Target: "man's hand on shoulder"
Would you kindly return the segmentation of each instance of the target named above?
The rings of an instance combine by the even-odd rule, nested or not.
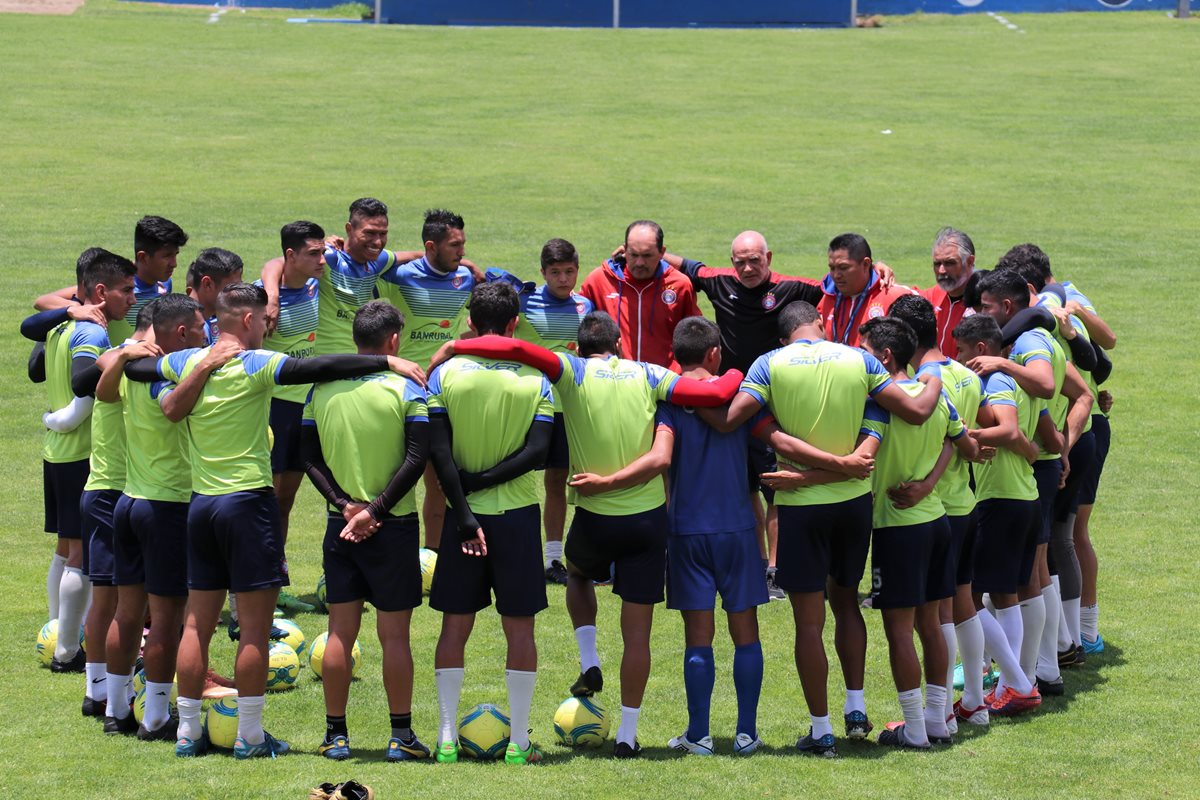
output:
[[[104,312],[103,304],[92,305],[90,304],[84,305],[73,303],[67,307],[67,314],[70,319],[77,321],[85,321],[92,322],[103,327],[107,328],[108,324],[108,319]]]
[[[427,387],[427,379],[425,371],[418,365],[414,362],[394,356],[388,356],[388,368],[393,372],[403,377],[409,378],[423,387]]]
[[[210,347],[208,352],[196,367],[200,369],[211,372],[223,366],[230,360],[245,349],[239,342],[230,338],[220,338],[215,344]]]

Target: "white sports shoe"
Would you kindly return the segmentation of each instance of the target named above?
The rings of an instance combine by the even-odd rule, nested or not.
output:
[[[706,735],[697,742],[693,742],[688,739],[685,733],[673,738],[669,740],[668,746],[678,751],[695,755],[710,756],[714,754],[714,745],[711,736]]]
[[[763,743],[761,739],[756,737],[752,738],[747,733],[739,733],[735,736],[733,751],[734,755],[748,756],[756,751]]]
[[[958,733],[958,721],[956,716],[952,713],[948,717],[946,722],[948,734],[952,737]]]

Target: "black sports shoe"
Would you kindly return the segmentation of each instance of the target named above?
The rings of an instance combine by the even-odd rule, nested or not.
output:
[[[858,740],[866,739],[868,734],[873,730],[873,726],[865,713],[857,710],[844,715],[845,730],[847,738]]]
[[[139,741],[155,741],[159,740],[175,742],[177,738],[178,722],[178,718],[173,716],[157,729],[153,731],[148,730],[144,725],[139,725],[136,734]]]
[[[903,733],[905,726],[903,722],[896,724],[891,724],[877,736],[877,740],[880,745],[897,747],[905,749],[922,750],[927,750],[931,749],[931,744],[918,745],[910,742],[905,738]]]
[[[106,716],[104,720],[103,733],[111,735],[129,735],[137,732],[139,725],[134,716],[131,713],[122,718],[117,718],[110,716]]]
[[[1084,661],[1081,650],[1072,645],[1065,650],[1058,653],[1058,665],[1060,669],[1083,665]]]
[[[617,741],[614,746],[613,757],[619,759],[632,759],[640,757],[642,752],[641,745],[635,741],[635,745],[631,747],[626,743]]]
[[[826,734],[819,738],[813,738],[811,726],[810,731],[796,742],[795,748],[802,753],[808,755],[827,758],[837,758],[837,752],[834,738],[832,734]]]
[[[96,700],[91,698],[85,697],[82,703],[82,715],[86,717],[95,717],[103,719],[106,715],[106,700]]]
[[[1065,694],[1064,682],[1061,677],[1056,681],[1050,681],[1037,677],[1036,684],[1039,693],[1043,696],[1061,696]]]
[[[575,697],[589,697],[601,692],[603,688],[603,676],[599,666],[589,668],[584,672],[582,672],[577,680],[571,687],[571,694]]]
[[[558,560],[552,560],[550,565],[545,570],[545,577],[547,582],[562,585],[566,585],[568,581],[568,574],[564,565]]]
[[[240,626],[236,619],[230,618],[227,628],[228,637],[233,641],[240,641]],[[269,633],[269,641],[279,641],[287,638],[290,633],[272,624]]]
[[[776,578],[776,568],[767,568],[766,574],[766,578],[769,600],[784,600],[787,594],[777,585]]]
[[[72,658],[65,662],[60,661],[56,658],[53,658],[50,665],[50,670],[54,673],[85,673],[86,655],[82,647],[80,647]]]

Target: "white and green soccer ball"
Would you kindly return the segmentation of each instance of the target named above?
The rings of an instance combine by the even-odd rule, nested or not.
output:
[[[610,729],[610,720],[604,708],[592,698],[581,698],[571,697],[559,705],[554,717],[554,729],[561,743],[568,746],[581,746],[595,748],[602,746],[606,740]]]
[[[323,664],[328,637],[328,632],[323,632],[308,647],[309,665],[318,679],[322,676]],[[351,652],[351,673],[352,677],[356,676],[361,659],[361,647],[356,639]]]
[[[300,670],[300,660],[295,650],[288,643],[280,641],[272,644],[268,654],[268,660],[266,690],[271,691],[282,691],[293,688],[299,678]]]
[[[307,640],[305,634],[293,620],[287,619],[276,619],[273,623],[274,626],[286,632],[286,636],[278,641],[285,643],[290,646],[302,660],[305,655],[305,650],[307,646]]]
[[[237,737],[238,725],[238,709],[236,697],[227,697],[212,703],[205,714],[205,727],[210,743],[217,748],[231,750]]]
[[[460,752],[469,757],[481,760],[492,760],[503,757],[510,738],[510,718],[493,704],[480,704],[471,709],[462,719],[459,724],[459,740]]]

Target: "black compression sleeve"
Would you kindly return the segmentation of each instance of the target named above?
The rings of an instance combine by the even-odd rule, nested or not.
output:
[[[1092,376],[1097,385],[1104,383],[1111,375],[1113,364],[1106,352],[1097,344],[1093,342],[1092,344],[1097,360],[1096,366],[1092,371]]]
[[[523,448],[511,454],[490,469],[477,473],[461,473],[465,490],[474,492],[507,482],[544,464],[549,451],[553,426],[552,421],[534,421],[530,427]]]
[[[414,487],[424,472],[429,455],[429,424],[424,422],[405,423],[406,442],[405,459],[384,490],[368,505],[368,511],[376,521],[382,520],[390,509]]]
[[[443,414],[433,414],[430,418],[430,455],[441,487],[456,516],[456,523],[459,529],[460,541],[466,541],[474,537],[479,525],[468,504],[459,479],[457,467],[453,459],[451,444],[452,431],[448,418]]]
[[[153,382],[161,379],[157,365],[157,359],[152,357],[147,357],[134,360],[129,362],[125,365],[124,372],[125,376],[131,380],[146,383]]]
[[[1090,341],[1082,335],[1078,334],[1072,339],[1067,340],[1072,361],[1079,370],[1090,371],[1096,367],[1096,354]]]
[[[95,359],[77,358],[72,360],[71,380],[72,390],[77,397],[85,397],[94,395],[96,386],[101,376],[101,370],[97,367]]]
[[[344,509],[350,499],[338,484],[323,457],[318,431],[315,425],[303,425],[301,429],[301,442],[303,467],[313,485],[329,504],[340,510]]]
[[[344,354],[319,356],[308,358],[288,358],[284,360],[277,377],[277,383],[281,385],[289,385],[329,381],[360,376],[388,369],[387,356]]]
[[[65,307],[39,312],[28,317],[21,323],[20,329],[23,336],[34,341],[44,342],[48,334],[56,327],[69,319],[68,309]]]
[[[1021,334],[1038,327],[1053,331],[1057,325],[1057,321],[1053,314],[1041,307],[1030,307],[1017,312],[1003,327],[1002,333],[1004,346],[1008,346],[1014,343]]]
[[[36,342],[34,345],[29,357],[27,369],[29,379],[34,383],[42,383],[46,381],[45,364],[45,348],[43,342]]]

